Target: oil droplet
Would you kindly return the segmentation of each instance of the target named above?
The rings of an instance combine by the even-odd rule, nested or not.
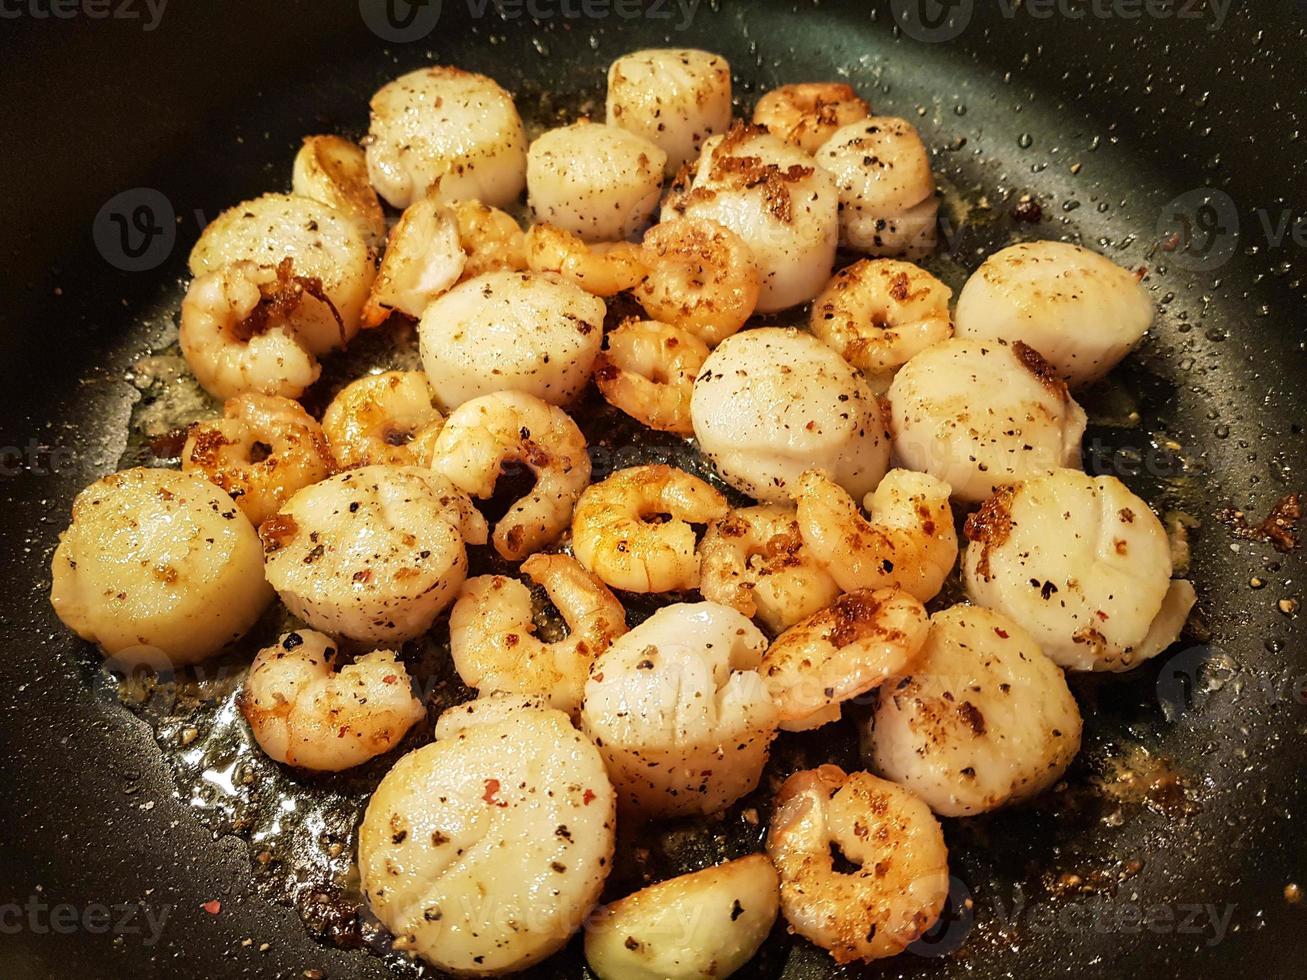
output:
[[[1030,148],[1033,144],[1033,136],[1028,133],[1022,133],[1018,138],[1018,146],[1022,148]]]

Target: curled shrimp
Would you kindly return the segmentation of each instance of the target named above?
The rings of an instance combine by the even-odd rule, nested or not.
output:
[[[920,602],[902,590],[887,589],[855,591],[841,596],[829,607],[818,612],[783,632],[768,648],[759,670],[780,711],[780,728],[792,731],[812,729],[838,719],[840,703],[865,693],[908,668],[923,647],[929,627],[926,611]]]
[[[434,405],[434,397],[425,375],[421,372],[390,371],[357,379],[339,392],[324,412],[322,428],[339,465],[344,468],[381,464],[427,466],[431,463],[436,439],[444,423],[444,417]]]
[[[897,955],[938,921],[949,892],[948,855],[941,828],[928,806],[907,790],[865,772],[846,773],[833,764],[792,774],[779,789],[765,847],[781,879],[781,910],[794,931],[829,952],[837,962],[866,961]],[[833,856],[836,851],[859,868],[847,873],[835,869]]]
[[[393,651],[376,650],[335,671],[337,647],[330,637],[308,629],[282,635],[277,644],[259,651],[237,702],[262,750],[276,761],[305,769],[333,772],[351,768],[393,748],[416,722],[425,717],[425,707],[412,693],[408,673]]]
[[[432,467],[464,491],[485,500],[492,495],[504,463],[517,462],[527,466],[537,479],[529,494],[516,502],[496,527],[491,538],[498,553],[508,560],[519,560],[555,541],[566,529],[574,507],[590,479],[591,466],[583,434],[564,410],[522,392],[500,391],[465,402],[451,414],[435,443]]]
[[[863,517],[851,496],[819,470],[807,470],[800,479],[797,494],[797,519],[804,543],[811,555],[846,592],[896,586],[924,603],[938,594],[958,557],[958,542],[949,501],[950,485],[925,474],[903,469],[891,470],[864,500],[872,520]]]
[[[183,472],[198,471],[229,494],[256,527],[275,512],[297,491],[329,477],[336,466],[320,425],[295,401],[277,396],[249,393],[227,400],[222,417],[192,424],[181,457]]]
[[[694,588],[699,584],[699,560],[692,523],[705,524],[726,514],[727,501],[714,487],[680,469],[661,464],[631,467],[616,472],[600,483],[588,487],[577,504],[572,521],[573,549],[580,563],[610,586],[630,592],[655,593]]]
[[[293,314],[303,292],[296,292],[296,284],[276,269],[243,260],[194,278],[181,305],[179,342],[185,360],[203,388],[217,398],[228,398],[247,391],[296,398],[318,378],[321,370],[316,357],[294,327]]]
[[[389,233],[385,254],[370,288],[362,313],[362,325],[369,328],[379,326],[395,311],[419,320],[427,306],[459,281],[466,263],[466,256],[461,246],[457,218],[450,208],[433,197],[426,197],[409,206]]]
[[[608,335],[608,347],[598,355],[594,376],[596,384],[606,400],[622,411],[651,428],[689,435],[693,433],[690,404],[694,381],[709,353],[707,345],[695,335],[685,330],[655,321],[627,320]]]
[[[452,660],[461,678],[481,696],[497,693],[539,696],[556,709],[572,712],[579,708],[591,664],[619,636],[627,632],[624,609],[609,589],[569,556],[537,553],[522,562],[521,572],[543,587],[570,629],[567,637],[548,644],[535,636],[530,591],[518,580],[500,575],[480,576],[467,581],[450,615],[450,639]]]
[[[700,591],[706,599],[729,606],[749,617],[757,617],[776,634],[830,605],[840,595],[840,587],[810,554],[803,541],[792,505],[762,505],[733,510],[710,525],[700,545],[701,567]]]
[[[647,271],[644,253],[640,247],[627,242],[587,243],[574,233],[549,224],[535,224],[525,234],[525,251],[527,264],[532,272],[556,274],[595,296],[609,297],[635,286],[643,279]]]
[[[503,211],[475,200],[465,200],[450,204],[457,222],[460,245],[466,256],[460,282],[493,271],[523,271],[527,268],[523,230],[515,219]]]
[[[953,330],[949,309],[951,290],[930,273],[910,263],[892,259],[863,259],[838,271],[812,305],[809,329],[855,367],[874,375],[891,374],[917,353],[952,336]]]
[[[688,330],[712,347],[740,329],[757,306],[761,285],[760,273],[751,250],[739,235],[714,221],[696,218],[680,218],[660,223],[647,231],[642,243],[649,269],[647,275],[634,289],[635,298],[652,318]]]
[[[758,100],[751,120],[786,142],[812,154],[841,127],[868,117],[870,106],[848,84],[814,82],[785,85],[766,93]]]

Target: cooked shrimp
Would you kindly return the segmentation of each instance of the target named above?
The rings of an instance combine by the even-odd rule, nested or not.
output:
[[[836,353],[808,333],[790,328],[760,327],[728,337],[707,359],[694,385],[691,401],[691,416],[697,441],[724,480],[760,502],[790,503],[802,472],[819,466],[850,493],[860,496],[874,489],[889,466],[890,442],[879,403],[863,377]]]
[[[768,131],[809,154],[813,154],[841,127],[868,118],[870,106],[848,84],[812,82],[786,85],[769,91],[760,97],[753,112],[753,124],[764,126]]]
[[[358,860],[364,897],[373,913],[395,937],[395,949],[418,954],[445,975],[493,976],[525,969],[562,948],[583,923],[600,894],[612,862],[615,843],[614,792],[597,749],[559,711],[497,704],[491,699],[449,709],[437,724],[437,740],[402,757],[382,780],[369,802],[359,833]],[[457,724],[445,724],[453,713]]]
[[[968,519],[965,530],[970,542],[963,564],[968,593],[975,602],[1006,614],[1031,632],[1042,651],[1063,667],[1081,670],[1129,670],[1175,641],[1194,598],[1188,583],[1176,594],[1169,539],[1151,508],[1115,477],[1091,477],[1077,470],[1062,469],[1003,488]],[[1159,619],[1165,630],[1153,630]]]
[[[258,652],[237,702],[262,750],[275,761],[308,770],[336,772],[356,766],[395,747],[412,726],[426,716],[424,705],[412,694],[408,672],[392,650],[375,650],[336,671],[337,646],[331,638],[315,631],[304,630],[283,634],[277,643]]]
[[[595,662],[585,688],[582,716],[583,729],[595,740],[624,808],[643,817],[715,813],[757,786],[775,732],[777,711],[756,669],[767,640],[743,615],[717,604],[706,602],[665,606],[617,641]]]
[[[560,227],[590,242],[615,242],[630,238],[645,226],[659,201],[667,155],[650,141],[624,129],[582,120],[572,125],[550,130],[533,141],[528,152],[527,177],[529,203],[535,221]]]
[[[633,287],[642,280],[646,272],[645,256],[640,247],[627,242],[615,242],[588,244],[572,232],[546,224],[536,224],[528,230],[525,237],[526,262],[532,272],[557,274],[595,296],[609,297]]]
[[[944,816],[968,816],[1032,797],[1058,781],[1079,749],[1082,724],[1079,710],[1061,670],[1043,653],[1031,635],[1005,616],[977,606],[955,606],[932,616],[930,632],[920,657],[907,674],[883,687],[869,737],[871,762],[879,773],[919,795],[937,813]]]
[[[363,309],[362,322],[365,327],[375,327],[383,322],[395,311],[419,319],[430,302],[458,282],[465,266],[466,255],[461,245],[457,218],[451,208],[429,197],[418,200],[406,209],[390,233],[385,254]]]
[[[370,184],[364,150],[352,141],[333,135],[306,136],[293,162],[292,183],[293,194],[317,200],[350,216],[357,223],[371,248],[378,251],[385,241],[387,229],[385,217],[376,193]]]
[[[435,441],[444,424],[444,416],[434,406],[434,397],[424,373],[414,371],[390,371],[359,378],[340,391],[328,406],[323,417],[322,429],[338,464],[343,468],[380,464],[430,466]]]
[[[1063,242],[1040,241],[1015,244],[990,255],[970,277],[959,294],[956,314],[958,335],[994,340],[1022,341],[1040,352],[1062,379],[1077,388],[1103,378],[1140,341],[1153,320],[1154,305],[1138,274],[1089,249]]]
[[[761,279],[752,251],[738,234],[712,220],[681,218],[660,222],[644,235],[643,246],[648,268],[646,277],[634,287],[634,295],[649,316],[693,333],[712,347],[740,329],[753,313],[759,298]]]
[[[461,283],[429,305],[418,327],[423,367],[443,407],[449,410],[472,398],[500,391],[520,391],[561,406],[573,402],[588,384],[602,341],[605,304],[572,283],[541,275],[498,270]]]
[[[433,66],[406,74],[380,88],[370,100],[371,122],[366,144],[367,165],[373,186],[394,207],[404,209],[436,190],[441,201],[476,199],[494,206],[507,206],[517,199],[525,183],[526,143],[524,127],[510,95],[489,77],[447,66]]]
[[[890,587],[902,589],[924,603],[938,593],[957,560],[958,543],[949,500],[950,486],[927,475],[903,469],[891,470],[864,502],[872,519],[864,519],[852,497],[818,470],[808,471],[800,479],[797,496],[797,519],[805,547],[814,560],[829,573],[844,591]]]
[[[376,271],[371,248],[352,216],[313,199],[292,195],[269,193],[229,208],[206,226],[189,256],[189,272],[198,277],[246,260],[273,270],[284,266],[298,287],[293,295],[279,295],[276,313],[288,319],[310,353],[318,356],[345,345],[359,329],[361,311]]]
[[[832,175],[838,190],[840,213],[840,242],[848,248],[874,255],[903,256],[910,259],[925,257],[935,248],[938,201],[928,153],[916,129],[907,120],[891,117],[870,117],[839,128],[814,154],[815,163]]]
[[[458,223],[459,240],[466,257],[462,275],[463,280],[474,278],[488,272],[505,270],[521,271],[526,269],[524,235],[518,222],[509,214],[475,200],[454,202],[451,206]]]
[[[817,166],[811,157],[760,127],[737,122],[726,135],[708,138],[697,163],[679,178],[660,211],[663,222],[681,216],[713,220],[731,229],[749,246],[760,273],[759,312],[775,312],[812,299],[830,277],[839,235],[838,195],[832,175]]]
[[[625,55],[612,62],[607,74],[606,124],[619,127],[651,141],[667,154],[665,173],[669,176],[696,157],[705,138],[729,129],[732,115],[731,77],[728,62],[718,54],[692,49],[646,49]]]
[[[329,476],[336,467],[321,427],[298,403],[282,397],[249,393],[232,398],[225,404],[223,417],[192,424],[181,455],[182,471],[198,471],[228,493],[255,526],[277,511],[292,494]]]
[[[569,627],[567,638],[547,644],[535,636],[531,592],[518,580],[497,574],[468,579],[450,614],[451,658],[462,680],[480,694],[509,693],[540,697],[549,706],[573,713],[579,708],[591,663],[619,636],[626,632],[625,611],[607,587],[568,556],[536,553],[521,564],[522,572],[543,587]]]
[[[350,470],[299,491],[259,529],[264,542],[266,577],[292,613],[315,629],[367,642],[391,644],[421,635],[457,594],[468,569],[465,542],[484,543],[486,525],[467,497],[442,476],[414,467],[379,465]]]
[[[928,930],[940,916],[949,892],[947,852],[941,828],[928,806],[908,791],[865,772],[846,773],[835,765],[824,765],[791,775],[780,788],[767,837],[766,849],[781,877],[781,910],[795,932],[831,953],[836,962],[870,961],[898,954]],[[860,868],[850,874],[835,870],[833,854],[837,851]]]
[[[794,507],[782,505],[765,505],[736,509],[710,524],[700,545],[701,565],[700,591],[706,599],[726,605],[750,617],[756,616],[774,633],[779,633],[833,603],[840,593],[840,586],[813,558],[802,539]]]
[[[572,520],[573,549],[579,562],[610,586],[630,592],[653,593],[695,588],[699,583],[699,561],[692,523],[706,524],[724,515],[728,509],[724,496],[709,484],[675,467],[658,464],[632,467],[615,472],[600,483],[587,487],[577,504]],[[659,523],[654,521],[664,515],[667,519]]]
[[[247,391],[296,398],[319,377],[322,367],[294,326],[294,306],[306,294],[289,274],[290,266],[277,270],[243,261],[194,278],[181,304],[179,343],[184,359],[201,386],[215,397],[226,399]]]
[[[229,496],[199,474],[137,467],[107,476],[82,491],[73,503],[71,524],[61,535],[52,560],[51,604],[59,618],[71,629],[120,663],[158,663],[160,656],[178,665],[204,660],[247,632],[273,598],[263,574],[258,538],[253,527]]]
[[[1079,466],[1080,444],[1087,423],[1086,414],[1039,353],[1023,344],[955,337],[921,351],[899,370],[889,388],[895,453],[906,468],[926,473],[950,485],[956,500],[978,504],[1001,486],[1063,466]]]
[[[628,415],[654,429],[690,435],[694,431],[690,416],[690,402],[694,381],[709,353],[708,347],[692,333],[657,321],[628,320],[608,334],[608,346],[596,360],[594,380],[605,399]]]
[[[952,336],[953,328],[949,312],[950,289],[928,272],[910,263],[889,259],[861,260],[839,271],[813,303],[809,321],[811,331],[845,358],[850,364],[872,375],[890,375],[921,350]]]
[[[890,588],[843,594],[831,605],[785,631],[770,646],[759,670],[780,711],[780,727],[793,731],[818,727],[840,718],[839,704],[881,685],[888,677],[903,673],[918,656],[928,632],[927,615],[921,603],[904,591]]]
[[[516,392],[499,392],[468,401],[453,412],[435,442],[432,467],[461,489],[482,499],[491,497],[504,463],[521,462],[537,477],[532,491],[514,504],[493,530],[493,544],[501,556],[516,561],[554,542],[565,531],[578,498],[589,482],[591,467],[584,437],[575,423],[564,411],[532,396]]]
[[[601,908],[586,926],[585,958],[600,980],[702,980],[728,977],[747,963],[769,935],[779,910],[779,878],[765,854],[752,855],[653,884]]]

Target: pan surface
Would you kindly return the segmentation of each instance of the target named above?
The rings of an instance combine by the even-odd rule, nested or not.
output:
[[[940,254],[929,266],[956,288],[983,256],[1014,239],[1068,238],[1147,270],[1159,313],[1150,337],[1105,386],[1087,396],[1086,469],[1119,476],[1161,511],[1194,517],[1192,570],[1203,618],[1169,654],[1123,677],[1075,679],[1086,722],[1085,749],[1062,787],[1025,809],[947,824],[958,911],[931,942],[865,972],[879,976],[1223,975],[1300,973],[1307,849],[1298,822],[1307,801],[1307,645],[1293,600],[1302,598],[1303,558],[1235,535],[1219,515],[1230,504],[1258,518],[1307,480],[1304,217],[1307,8],[1285,1],[1255,13],[1242,6],[970,3],[876,4],[485,4],[456,0],[414,8],[364,3],[168,4],[153,28],[149,8],[110,6],[123,16],[53,18],[39,2],[0,23],[7,116],[0,165],[9,205],[0,310],[2,483],[9,578],[0,620],[0,976],[415,975],[359,913],[348,866],[355,818],[384,765],[336,781],[291,778],[252,753],[229,704],[240,656],[206,672],[121,688],[102,672],[99,655],[63,630],[48,607],[49,555],[75,492],[108,470],[149,458],[149,428],[197,410],[167,378],[187,252],[205,222],[236,201],[288,186],[291,156],[305,133],[365,131],[367,97],[381,82],[422,64],[448,62],[495,76],[539,125],[601,106],[605,66],[619,53],[649,45],[704,46],[730,59],[742,108],[777,82],[847,79],[881,112],[905,116],[921,128],[945,190]],[[767,807],[765,791],[712,822],[630,832],[613,890],[756,849]],[[778,930],[744,975],[803,978],[836,975],[828,957]],[[587,424],[606,466],[659,457],[694,463],[674,440],[641,438],[633,458],[618,422],[596,408]],[[785,739],[769,770],[779,777],[817,757],[857,766],[851,724],[838,733]],[[383,363],[396,349],[376,341],[330,369],[320,397],[362,363]],[[583,976],[575,947],[538,975]],[[439,635],[409,661],[439,675]],[[436,703],[462,696],[449,681],[434,687]]]

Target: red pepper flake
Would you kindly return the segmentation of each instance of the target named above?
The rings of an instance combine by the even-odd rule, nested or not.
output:
[[[1107,621],[1109,618],[1109,614],[1101,610],[1096,611],[1096,616],[1102,621]]]
[[[1010,634],[1006,631],[998,627],[994,627],[994,631],[997,636],[1003,639],[1008,639]]]
[[[201,906],[205,912],[211,915],[218,915],[221,911],[222,906],[220,901],[215,899],[204,903]]]
[[[584,792],[583,797],[583,805],[588,805],[596,798],[596,794],[591,789],[587,788]]]
[[[392,684],[396,683],[398,679],[397,675],[390,674],[383,677],[383,683],[388,684]]]
[[[485,780],[485,791],[483,795],[483,800],[488,803],[500,807],[507,807],[508,803],[494,799],[500,788],[500,782],[496,779],[492,778]]]
[[[369,581],[372,575],[372,569],[364,569],[355,573],[352,577],[352,581],[359,583],[365,583]]]

